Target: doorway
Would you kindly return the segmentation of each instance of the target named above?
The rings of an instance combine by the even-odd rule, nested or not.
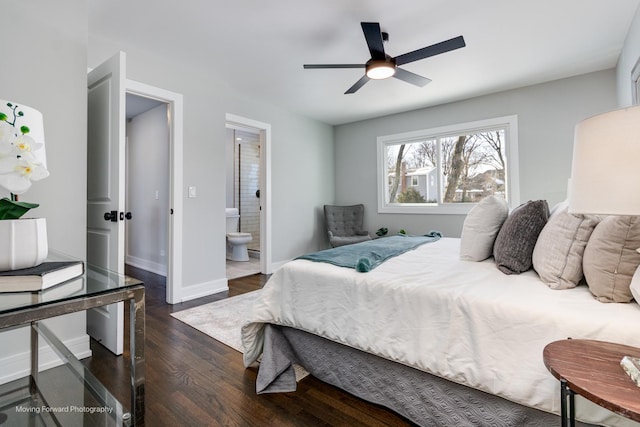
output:
[[[148,105],[153,104],[157,108],[163,104],[166,109],[166,121],[168,128],[168,163],[164,171],[168,184],[166,198],[166,203],[160,203],[165,207],[166,223],[163,224],[166,235],[165,251],[164,256],[160,255],[160,259],[164,259],[166,283],[166,303],[173,304],[182,302],[183,294],[181,285],[182,271],[182,226],[183,214],[182,209],[183,141],[183,104],[182,95],[142,83],[127,79],[126,84],[127,97]],[[156,201],[156,190],[154,187],[149,195],[152,199]],[[161,201],[162,194],[159,192],[157,201]]]
[[[249,236],[248,242],[243,245],[247,248],[248,257],[241,260],[229,259],[229,253],[234,249],[228,248],[226,264],[226,278],[230,279],[261,273],[260,258],[260,197],[261,193],[260,154],[260,131],[233,126],[227,127],[226,138],[227,142],[226,181],[226,207],[235,209],[234,214],[227,218],[227,232],[239,232]]]
[[[168,113],[168,103],[128,92],[126,98],[125,194],[125,209],[127,221],[125,223],[125,264],[166,277],[168,269],[167,255],[168,251],[168,225],[170,209],[169,197],[170,177],[169,151],[170,143],[170,125]]]
[[[250,263],[253,259],[254,266],[239,264],[247,261],[231,261],[238,270],[227,269],[227,278],[258,273],[271,274],[271,174],[270,170],[271,144],[271,125],[265,123],[226,113],[227,145],[227,163],[226,208],[237,208],[239,214],[237,231],[251,233],[253,239],[247,246],[250,256]],[[259,265],[255,262],[259,258]]]

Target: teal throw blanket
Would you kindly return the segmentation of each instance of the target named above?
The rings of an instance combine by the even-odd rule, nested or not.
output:
[[[399,235],[381,238],[354,244],[342,246],[313,253],[304,255],[297,258],[317,262],[323,262],[332,264],[338,266],[356,269],[359,272],[367,272],[373,269],[388,259],[399,255],[415,248],[421,245],[439,240],[443,235],[437,231],[432,231],[427,234],[422,236],[411,236]]]

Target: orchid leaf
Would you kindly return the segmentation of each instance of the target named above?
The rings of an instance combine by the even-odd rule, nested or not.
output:
[[[18,219],[31,209],[40,206],[37,204],[17,201],[13,201],[6,197],[1,199],[0,200],[0,220],[9,219]]]

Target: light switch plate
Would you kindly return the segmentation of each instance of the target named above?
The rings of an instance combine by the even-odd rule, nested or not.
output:
[[[195,186],[189,186],[188,191],[188,197],[191,198],[195,198],[197,194]]]

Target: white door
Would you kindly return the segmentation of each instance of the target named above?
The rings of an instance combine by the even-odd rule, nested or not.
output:
[[[125,98],[126,60],[124,52],[120,52],[90,72],[88,76],[88,134],[87,177],[87,263],[118,273],[124,274],[124,219],[120,216],[124,211],[125,189]],[[122,302],[101,308],[87,310],[87,328],[89,335],[98,341],[115,354],[123,354],[123,337],[124,311]]]

